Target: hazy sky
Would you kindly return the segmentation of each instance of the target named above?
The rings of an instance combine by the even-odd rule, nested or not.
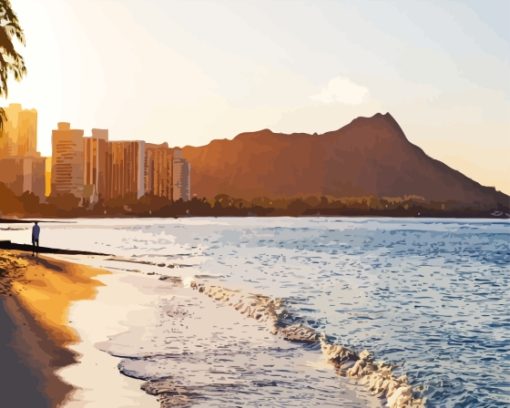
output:
[[[240,132],[268,128],[277,131],[322,132],[339,128],[358,116],[370,116],[377,112],[391,112],[412,142],[420,146],[429,154],[482,183],[510,192],[510,1],[284,1],[84,0],[11,0],[26,32],[27,44],[24,53],[29,73],[22,83],[12,83],[8,99],[39,110],[39,148],[45,156],[51,153],[51,130],[58,121],[67,121],[89,133],[92,127],[108,128],[112,139],[142,139],[153,142],[168,141],[171,146],[202,145],[216,138],[231,138]]]

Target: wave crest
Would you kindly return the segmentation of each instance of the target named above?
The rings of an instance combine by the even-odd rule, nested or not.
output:
[[[333,365],[338,375],[355,379],[358,383],[364,385],[380,398],[384,399],[388,408],[420,408],[425,406],[425,399],[416,397],[416,392],[410,384],[406,375],[396,377],[392,366],[384,362],[374,360],[372,354],[366,350],[358,353],[342,345],[330,342],[324,334],[304,324],[300,318],[293,315],[286,310],[284,300],[257,294],[249,294],[215,285],[208,285],[194,281],[189,285],[194,289],[218,302],[231,306],[245,316],[269,324],[269,328],[272,334],[282,336],[285,340],[305,343],[313,345],[319,345],[326,360]]]

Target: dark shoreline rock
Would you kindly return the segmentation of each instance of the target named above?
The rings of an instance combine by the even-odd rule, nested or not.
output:
[[[108,256],[112,256],[109,254],[101,253],[86,251],[74,250],[54,248],[44,247],[39,247],[37,251],[40,253],[59,254],[74,255],[89,255]],[[5,241],[0,241],[0,249],[9,250],[13,250],[33,252],[33,246],[28,244],[23,244],[13,243],[7,240]]]

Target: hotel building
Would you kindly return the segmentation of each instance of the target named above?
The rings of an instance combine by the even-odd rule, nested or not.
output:
[[[109,172],[107,171],[109,150],[108,133],[108,129],[92,129],[92,136],[84,138],[84,186],[83,197],[90,203],[95,203],[101,198],[107,198],[109,189],[108,176]]]
[[[36,195],[41,199],[44,199],[45,187],[45,157],[35,156],[31,157],[27,156],[13,156],[0,159],[0,182],[4,183],[7,187],[17,195],[21,195],[25,192],[30,192]]]
[[[166,198],[170,200],[172,199],[172,173],[173,153],[166,142],[160,145],[147,143],[145,149],[145,194]]]
[[[18,155],[18,149],[17,145],[18,141],[18,127],[19,115],[22,110],[21,104],[11,104],[4,109],[6,116],[7,120],[3,124],[3,128],[1,132],[2,136],[0,139],[0,157],[4,158],[7,157],[13,157]]]
[[[5,110],[7,121],[4,122],[0,137],[0,182],[3,183],[17,195],[21,195],[25,192],[31,192],[37,195],[40,199],[44,199],[45,187],[44,166],[45,162],[45,158],[40,156],[36,149],[37,139],[37,112],[35,109],[29,110],[23,110],[21,104],[11,104]]]
[[[107,198],[113,198],[131,196],[138,198],[144,195],[145,191],[144,182],[144,172],[145,168],[144,164],[145,156],[145,142],[141,141],[113,141],[109,143],[108,168],[109,170],[107,175],[109,186]]]
[[[183,157],[181,149],[174,149],[173,168],[173,194],[172,198],[175,201],[182,199],[184,201],[189,201],[191,198],[191,185],[190,181],[191,171],[191,167],[188,161]]]
[[[71,129],[70,123],[60,122],[57,129],[52,131],[52,162],[51,189],[52,195],[65,194],[69,193],[79,198],[83,198],[84,176],[84,151],[83,130],[75,129]]]
[[[30,110],[21,110],[18,115],[17,155],[20,156],[30,156],[37,155],[37,112],[34,108]]]
[[[45,196],[48,197],[51,195],[51,180],[52,158],[50,157],[46,157],[45,160]]]

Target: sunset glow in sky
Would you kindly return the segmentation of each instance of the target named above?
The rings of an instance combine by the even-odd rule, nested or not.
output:
[[[479,182],[510,194],[510,31],[508,27],[509,1],[268,1],[74,0],[11,0],[26,33],[27,45],[21,51],[26,60],[28,75],[21,83],[11,82],[8,102],[17,102],[39,111],[39,150],[46,155],[51,154],[51,131],[58,121],[69,121],[89,134],[92,127],[109,128],[111,139],[141,139],[151,142],[168,142],[171,146],[204,145],[213,139],[234,137],[237,133],[268,128],[274,131],[319,133],[340,128],[356,117],[391,112],[410,140],[429,154]]]

